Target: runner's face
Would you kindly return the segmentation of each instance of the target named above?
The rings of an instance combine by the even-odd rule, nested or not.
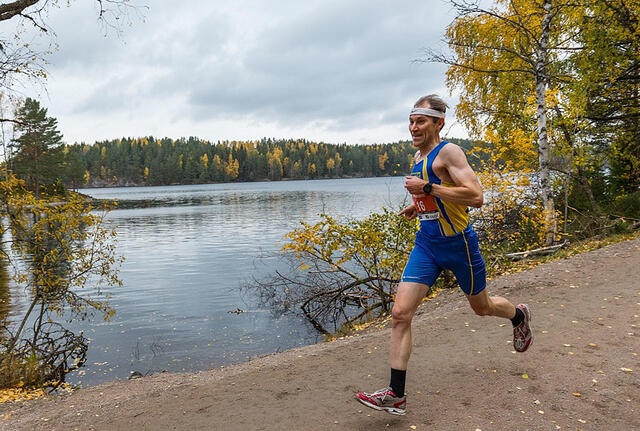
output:
[[[439,133],[439,122],[434,122],[434,118],[422,115],[411,115],[410,117],[409,130],[412,136],[414,146],[419,148],[428,145],[431,141],[436,141]]]

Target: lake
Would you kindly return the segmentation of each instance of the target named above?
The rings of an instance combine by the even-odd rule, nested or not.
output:
[[[403,177],[219,184],[181,186],[86,189],[80,192],[102,199],[118,199],[120,208],[109,212],[106,224],[117,231],[117,250],[126,258],[119,275],[125,285],[110,290],[110,302],[117,312],[108,323],[99,318],[68,326],[75,331],[82,329],[90,341],[87,365],[66,379],[71,383],[89,386],[128,377],[133,370],[143,373],[195,371],[224,366],[245,361],[253,357],[318,342],[323,340],[302,316],[275,316],[269,310],[260,308],[250,293],[242,293],[240,287],[247,279],[269,275],[277,265],[277,257],[259,258],[263,255],[272,255],[282,244],[286,233],[299,226],[300,221],[317,222],[322,211],[338,218],[352,217],[361,218],[385,206],[395,208],[407,197],[403,185]],[[24,290],[13,287],[10,292],[10,319],[16,320],[27,302]],[[228,313],[239,308],[246,312],[238,314]]]

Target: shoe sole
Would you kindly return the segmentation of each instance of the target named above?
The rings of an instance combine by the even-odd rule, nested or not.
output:
[[[359,401],[366,406],[376,410],[383,411],[385,411],[391,414],[398,415],[404,415],[406,414],[406,410],[402,410],[392,407],[382,407],[378,406],[360,398],[360,397],[356,396],[357,400]]]
[[[522,350],[518,350],[516,349],[517,352],[522,353],[526,352],[533,342],[533,333],[531,325],[531,312],[528,306],[525,306],[526,310],[526,324],[529,330],[529,332],[531,336],[528,343],[526,344]],[[525,312],[525,310],[522,311]]]

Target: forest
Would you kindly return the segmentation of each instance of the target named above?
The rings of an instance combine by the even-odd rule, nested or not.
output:
[[[214,143],[193,137],[179,139],[145,137],[141,138],[125,138],[88,144],[69,145],[65,147],[67,165],[75,168],[67,169],[66,184],[94,187],[107,186],[159,185],[208,183],[221,182],[382,176],[403,175],[409,171],[415,150],[408,141],[385,144],[357,145],[320,143],[302,140],[264,138],[258,141],[219,141]],[[452,141],[467,149],[471,148],[471,141],[452,138]]]

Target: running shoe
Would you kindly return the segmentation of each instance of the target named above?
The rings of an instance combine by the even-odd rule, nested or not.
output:
[[[387,387],[372,393],[359,392],[357,395],[357,399],[363,404],[371,408],[378,410],[384,410],[392,414],[399,415],[405,415],[406,411],[406,395],[399,397],[394,393],[390,387]]]
[[[513,331],[514,337],[513,343],[514,347],[517,352],[525,352],[531,344],[533,339],[532,331],[530,326],[531,314],[529,309],[527,305],[523,304],[516,305],[524,314],[524,318],[522,322],[518,325],[514,327]]]

